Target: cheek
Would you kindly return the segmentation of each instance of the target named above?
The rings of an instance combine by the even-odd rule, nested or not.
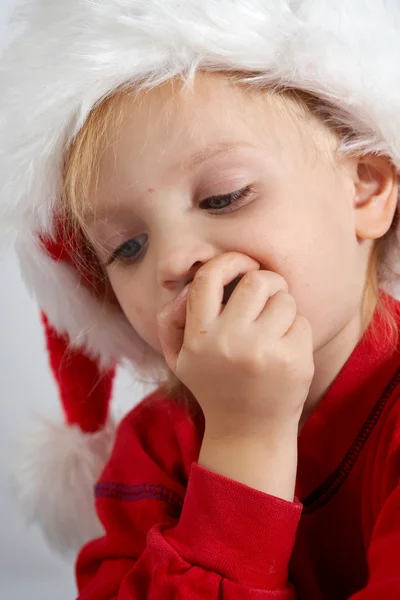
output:
[[[307,203],[298,202],[297,206],[292,206],[290,211],[275,211],[268,219],[260,220],[252,230],[253,238],[248,247],[253,257],[261,263],[263,268],[277,272],[285,278],[288,283],[290,292],[296,300],[299,313],[308,319],[313,330],[315,342],[317,346],[341,326],[345,315],[343,311],[346,307],[350,296],[358,297],[356,270],[357,266],[357,246],[351,221],[352,217],[346,207],[340,206],[333,208],[336,198],[322,197],[316,193],[314,198],[308,195]]]
[[[156,351],[161,353],[161,347],[157,336],[156,313],[156,308],[146,294],[135,295],[135,291],[126,286],[120,286],[114,283],[113,289],[120,306],[122,310],[129,322],[142,339]]]
[[[345,228],[340,234],[340,228],[333,230],[327,227],[323,235],[317,233],[308,239],[299,237],[297,244],[289,254],[288,260],[281,265],[282,273],[287,278],[290,290],[296,300],[299,314],[307,318],[313,331],[314,345],[316,349],[339,332],[348,320],[351,313],[360,301],[363,285],[362,273],[359,272],[354,246],[350,231]]]

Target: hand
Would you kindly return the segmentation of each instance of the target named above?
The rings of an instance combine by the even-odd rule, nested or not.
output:
[[[232,252],[218,256],[202,266],[187,289],[165,307],[158,315],[158,331],[167,365],[195,396],[203,411],[206,422],[206,431],[209,438],[264,439],[266,435],[278,436],[297,427],[314,373],[312,338],[310,326],[306,319],[298,315],[295,300],[288,292],[288,286],[284,279],[276,273],[259,269],[259,264],[246,255]],[[222,305],[224,287],[239,274],[244,274],[225,306]]]

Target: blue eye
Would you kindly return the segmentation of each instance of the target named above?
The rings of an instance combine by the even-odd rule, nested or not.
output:
[[[111,256],[107,263],[107,266],[116,260],[123,262],[130,263],[137,259],[147,240],[147,234],[143,234],[131,240],[129,240],[123,244],[114,251]],[[142,243],[140,244],[139,240],[142,240]]]

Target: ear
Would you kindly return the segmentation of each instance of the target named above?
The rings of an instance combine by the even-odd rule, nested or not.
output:
[[[398,197],[398,176],[395,168],[387,157],[368,155],[357,159],[355,178],[355,196],[354,200],[356,233],[360,239],[377,239],[383,236],[389,229],[392,223],[397,205]]]

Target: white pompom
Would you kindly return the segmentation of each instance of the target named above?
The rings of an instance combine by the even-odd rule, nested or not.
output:
[[[51,546],[63,555],[77,552],[85,542],[103,535],[103,529],[96,515],[94,501],[94,485],[98,479],[104,466],[110,455],[114,439],[115,429],[114,424],[109,424],[98,433],[83,433],[79,427],[42,421],[23,438],[12,477],[18,501],[28,521],[38,523]]]

